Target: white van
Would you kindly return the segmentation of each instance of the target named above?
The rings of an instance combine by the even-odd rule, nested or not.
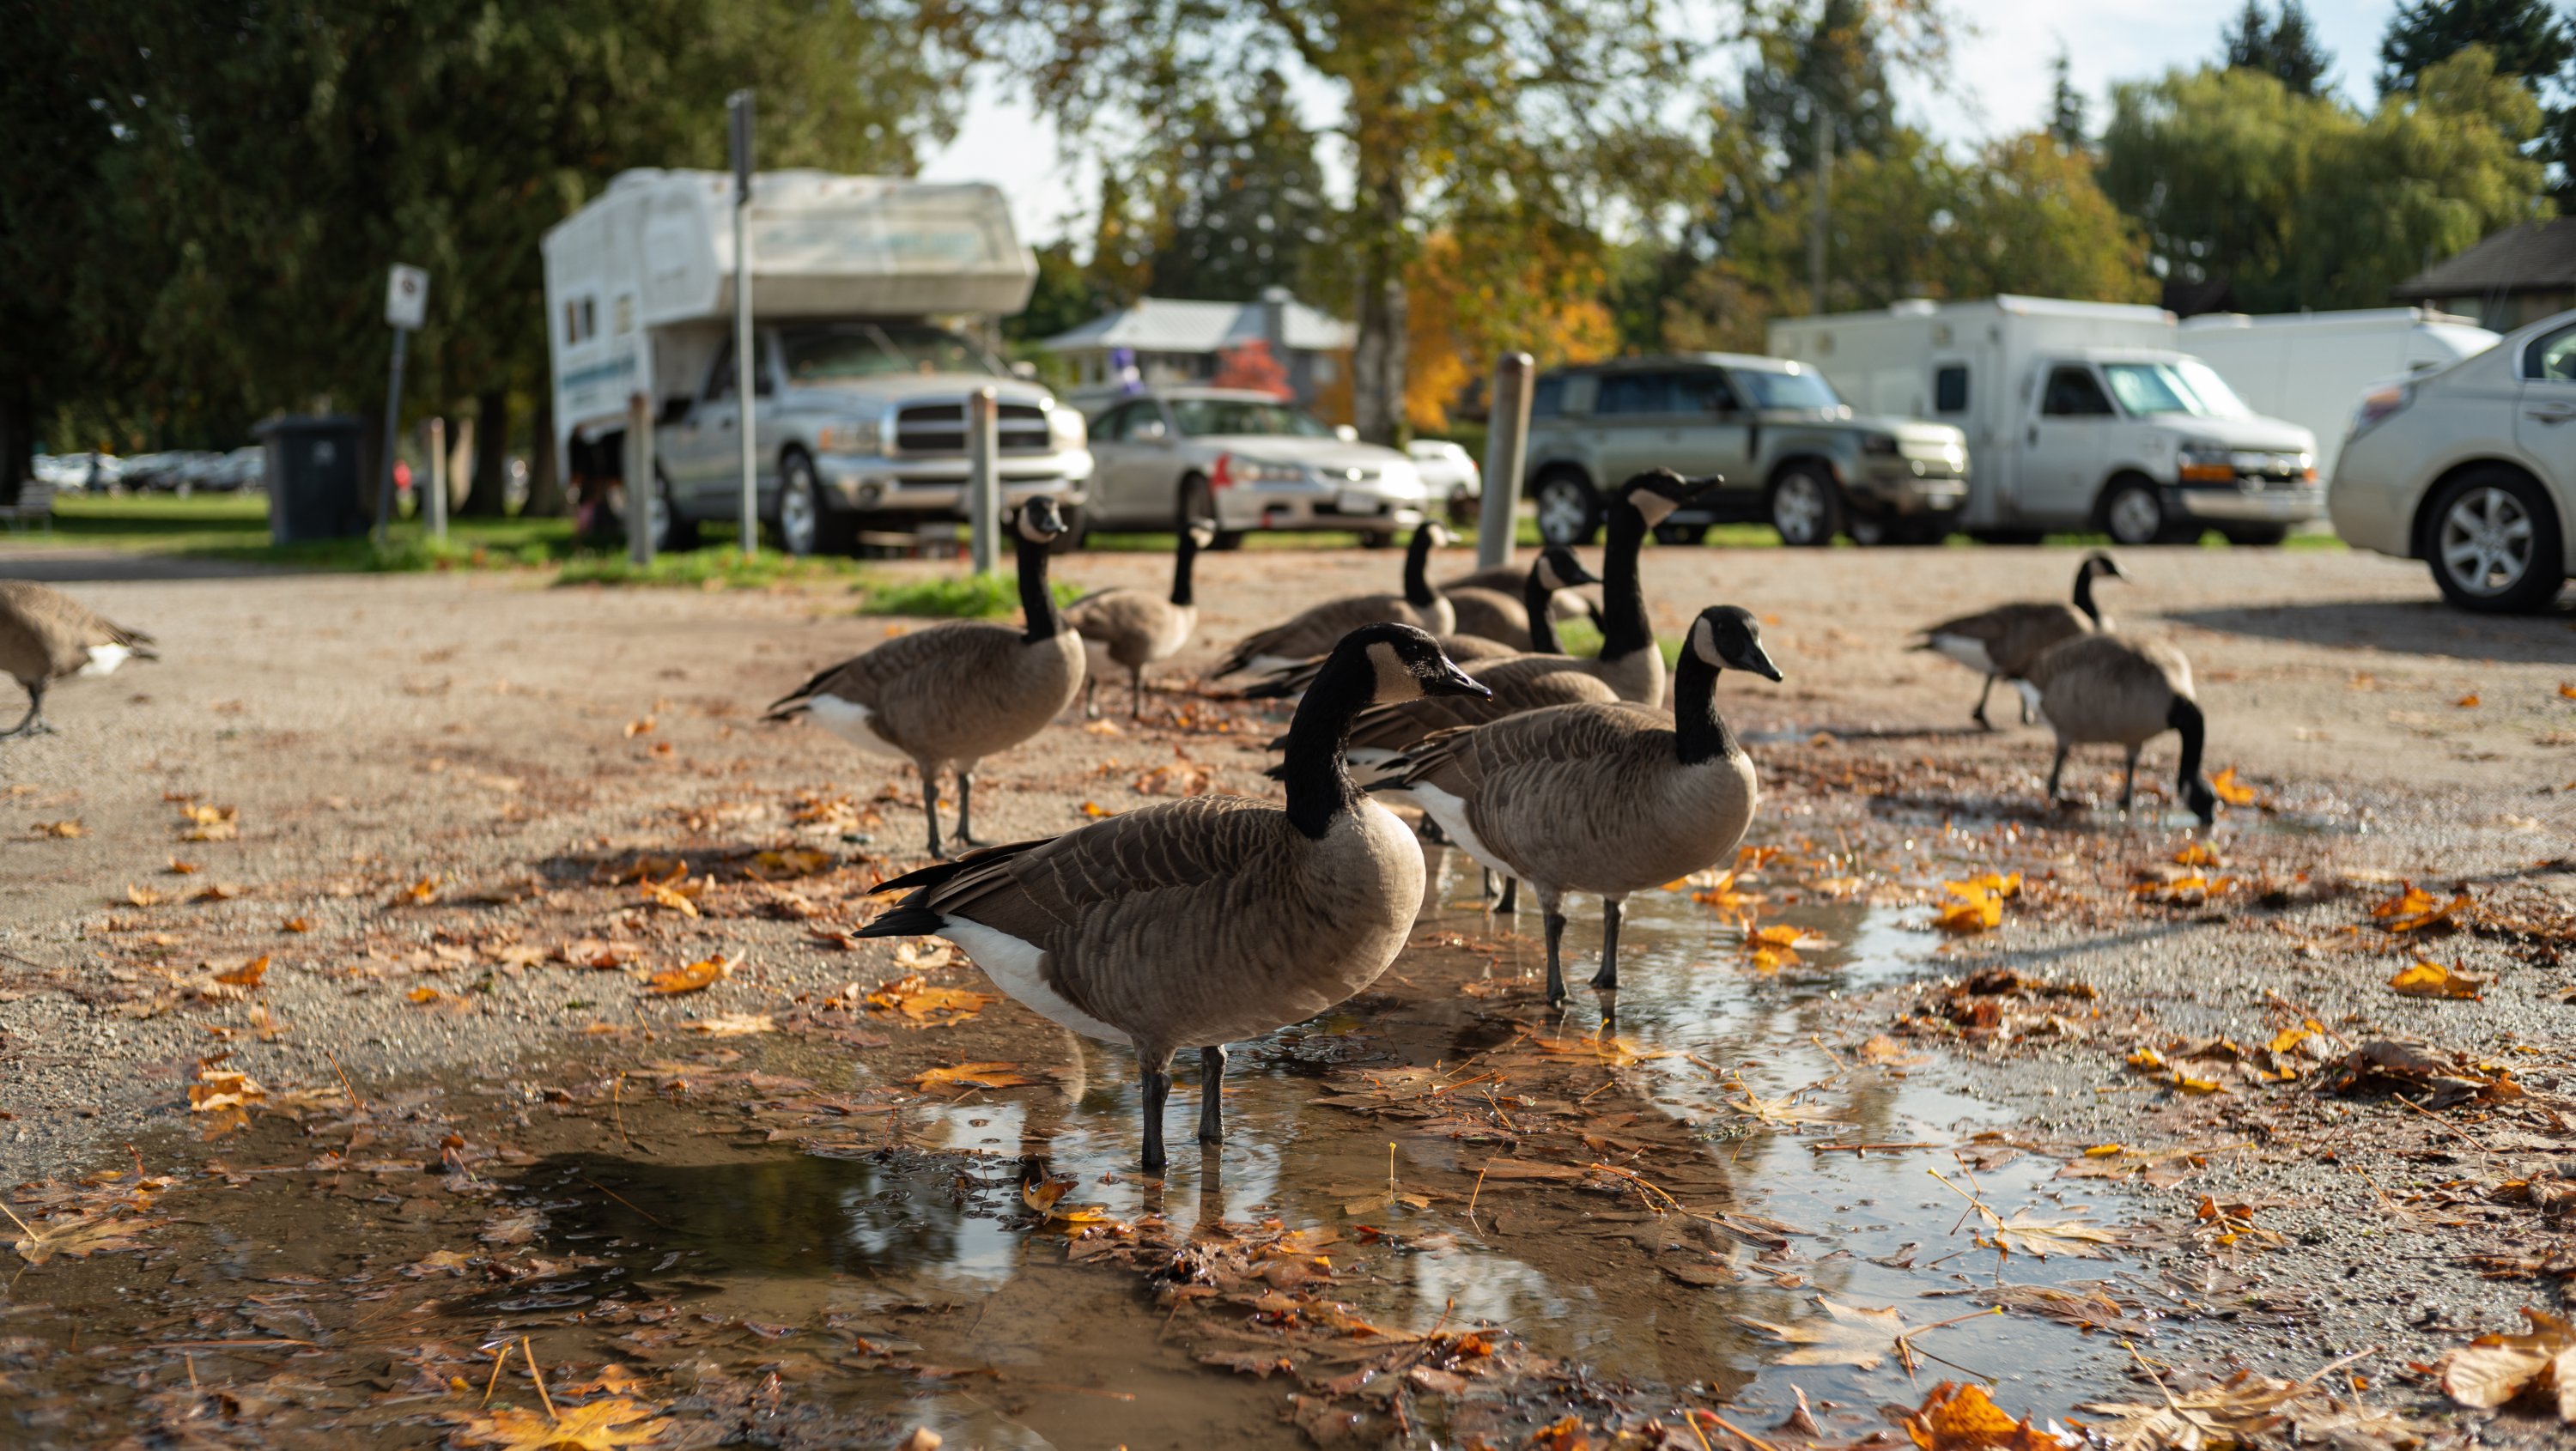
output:
[[[1981,538],[2029,540],[2049,531],[2105,531],[2122,544],[2188,542],[2210,527],[2239,543],[2277,543],[2291,527],[2324,517],[2312,431],[2250,409],[2206,363],[2176,348],[2175,319],[2161,308],[2007,296],[1972,302],[1905,301],[1883,311],[1773,321],[1768,351],[1814,365],[1856,409],[1960,425],[1968,439],[1971,489],[1962,527]]]
[[[1073,520],[1092,467],[1082,415],[996,358],[964,324],[1019,311],[1035,283],[1035,257],[1018,240],[1004,196],[995,187],[789,170],[755,174],[749,211],[755,316],[752,420],[760,516],[789,553],[848,551],[862,529],[963,517],[968,393],[988,385],[997,391],[1000,483],[1007,504],[1041,492],[1061,498]],[[705,171],[631,169],[543,240],[557,440],[575,473],[619,479],[629,398],[640,391],[653,401],[657,462],[646,509],[657,548],[688,546],[700,524],[739,517],[740,404],[733,350],[732,175]]]
[[[2499,336],[2464,317],[2411,307],[2268,315],[2210,314],[2181,321],[2176,346],[2210,363],[2254,410],[2306,426],[2317,436],[2319,477],[2331,479],[2337,454],[2363,396],[2374,388],[2447,367],[2493,346]]]

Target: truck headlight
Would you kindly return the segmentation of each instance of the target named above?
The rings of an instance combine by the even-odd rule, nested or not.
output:
[[[1069,450],[1083,447],[1087,440],[1087,431],[1084,418],[1079,411],[1060,405],[1049,410],[1047,414],[1050,443],[1058,450]]]
[[[872,419],[835,424],[816,429],[815,444],[822,452],[868,456],[881,452],[882,424]]]
[[[2239,476],[2233,452],[2223,447],[2190,443],[2179,449],[2177,455],[2179,481],[2196,482],[2234,483]]]

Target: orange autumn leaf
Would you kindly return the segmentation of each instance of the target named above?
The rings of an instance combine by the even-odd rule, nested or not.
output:
[[[259,986],[270,963],[270,957],[264,954],[230,971],[218,974],[214,980],[222,984],[247,988]]]
[[[230,806],[183,804],[180,808],[182,823],[181,840],[207,842],[238,839],[238,809]]]
[[[652,974],[647,981],[647,992],[652,995],[673,995],[699,991],[728,976],[736,964],[736,959],[719,955],[684,966]]]
[[[307,934],[313,930],[313,924],[310,918],[299,916],[284,920],[281,924],[281,930],[291,934]]]
[[[425,905],[435,901],[440,886],[435,876],[425,876],[397,894],[397,901],[407,900],[416,905]]]
[[[656,721],[654,717],[649,716],[626,723],[622,731],[627,738],[633,738],[648,734],[656,729]]]
[[[1990,930],[2000,925],[2003,914],[2002,901],[2018,895],[2022,881],[2021,873],[2016,872],[2006,876],[1988,873],[1963,881],[1945,882],[1945,891],[1955,900],[1938,905],[1935,926],[1946,932],[1963,935]]]
[[[700,910],[691,897],[675,886],[647,881],[640,884],[639,889],[643,898],[659,906],[676,911],[687,917],[695,918],[701,915]]]
[[[438,1001],[444,996],[439,990],[425,985],[411,990],[406,996],[408,1001],[417,1004],[426,1004]]]
[[[189,1085],[190,1108],[195,1112],[208,1112],[241,1107],[264,1098],[267,1091],[243,1072],[210,1068],[202,1068],[197,1082]]]
[[[2239,781],[2235,767],[2231,766],[2220,770],[2210,781],[2212,790],[2222,802],[2232,806],[2243,806],[2251,804],[2257,799],[2257,791],[2251,786]]]
[[[2469,972],[2430,961],[2421,961],[2403,970],[2390,979],[2390,986],[2404,996],[2460,1000],[2477,1000],[2483,990],[2494,983],[2493,975]]]
[[[2459,893],[2445,903],[2408,882],[2398,896],[2373,905],[2370,913],[2390,932],[2398,933],[2422,931],[2438,927],[2446,929],[2454,925],[2451,919],[2473,901],[2468,893]]]
[[[967,989],[933,986],[917,973],[876,987],[865,994],[863,1001],[869,1012],[881,1017],[894,1017],[916,1027],[948,1026],[967,1020],[998,999],[997,995]]]
[[[2576,699],[2576,682],[2569,682],[2558,685],[2558,692],[2562,698]]]
[[[76,818],[55,821],[33,823],[32,832],[39,836],[55,838],[79,838],[86,834],[81,821]]]
[[[2215,849],[2205,842],[2192,842],[2173,853],[2172,861],[2178,865],[2210,867],[2224,866],[2223,860]]]
[[[158,905],[168,900],[165,895],[155,889],[129,884],[125,892],[126,899],[133,905],[140,907],[148,907]]]
[[[781,850],[765,850],[755,853],[750,865],[745,868],[746,874],[762,881],[811,876],[830,869],[832,859],[827,853],[809,848],[793,848]]]
[[[1982,1387],[1945,1381],[1933,1389],[1919,1408],[1903,1413],[1902,1422],[1909,1437],[1921,1451],[2042,1451],[2060,1444],[2051,1434],[2034,1428],[2027,1418],[2017,1420],[1996,1406]]]
[[[924,1091],[946,1088],[1000,1088],[1035,1084],[1041,1081],[1017,1073],[1017,1064],[1006,1062],[979,1062],[930,1069],[914,1076],[912,1081]]]
[[[2476,709],[2482,704],[2480,694],[2472,692],[2459,697],[2455,702],[2455,707],[2465,709]]]

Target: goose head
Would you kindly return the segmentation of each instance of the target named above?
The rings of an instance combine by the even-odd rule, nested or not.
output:
[[[1681,506],[1722,484],[1722,475],[1697,479],[1685,479],[1671,469],[1653,469],[1634,475],[1620,487],[1619,497],[1636,510],[1650,527],[1661,523]]]
[[[1424,697],[1458,695],[1490,698],[1491,690],[1468,675],[1442,651],[1433,636],[1413,626],[1383,622],[1351,631],[1336,648],[1336,655],[1357,655],[1367,660],[1372,681],[1371,705],[1395,704]]]
[[[1043,545],[1050,543],[1065,532],[1066,525],[1059,502],[1051,496],[1037,495],[1024,502],[1018,510],[1014,526],[1020,538],[1032,544]]]
[[[2209,783],[2195,774],[2183,786],[2184,801],[2205,830],[2214,826],[2218,803],[2218,798]]]
[[[1759,624],[1750,612],[1739,607],[1720,605],[1706,608],[1694,619],[1687,648],[1701,661],[1714,668],[1743,670],[1777,682],[1785,678],[1761,646]]]
[[[2125,574],[2117,562],[2106,553],[2098,550],[2088,554],[2079,567],[2080,573],[2092,578],[2109,578],[2130,581],[2131,577]]]
[[[1599,582],[1569,550],[1561,546],[1550,546],[1541,553],[1535,568],[1542,587],[1551,592]]]

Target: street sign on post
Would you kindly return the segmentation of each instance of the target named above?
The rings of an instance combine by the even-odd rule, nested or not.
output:
[[[429,281],[426,270],[402,264],[392,265],[388,280],[386,319],[394,331],[384,429],[378,506],[375,521],[375,542],[380,549],[387,543],[395,499],[394,476],[408,336],[424,322]]]
[[[1509,352],[1498,360],[1492,387],[1486,455],[1483,464],[1478,547],[1479,567],[1491,567],[1510,562],[1515,538],[1517,513],[1525,464],[1535,362],[1528,353]]]
[[[652,500],[657,484],[653,434],[654,412],[650,395],[639,391],[630,396],[626,445],[625,528],[630,562],[640,567],[651,564],[654,555],[654,540],[651,525]]]
[[[998,563],[998,526],[1001,509],[998,475],[998,396],[995,388],[988,385],[973,390],[967,397],[968,505],[972,570],[979,575],[994,573]]]
[[[745,559],[755,556],[758,548],[757,435],[758,382],[766,371],[757,365],[753,336],[752,273],[747,215],[751,199],[754,163],[754,92],[746,87],[728,96],[731,162],[735,181],[734,222],[737,396],[740,408],[740,539]]]

